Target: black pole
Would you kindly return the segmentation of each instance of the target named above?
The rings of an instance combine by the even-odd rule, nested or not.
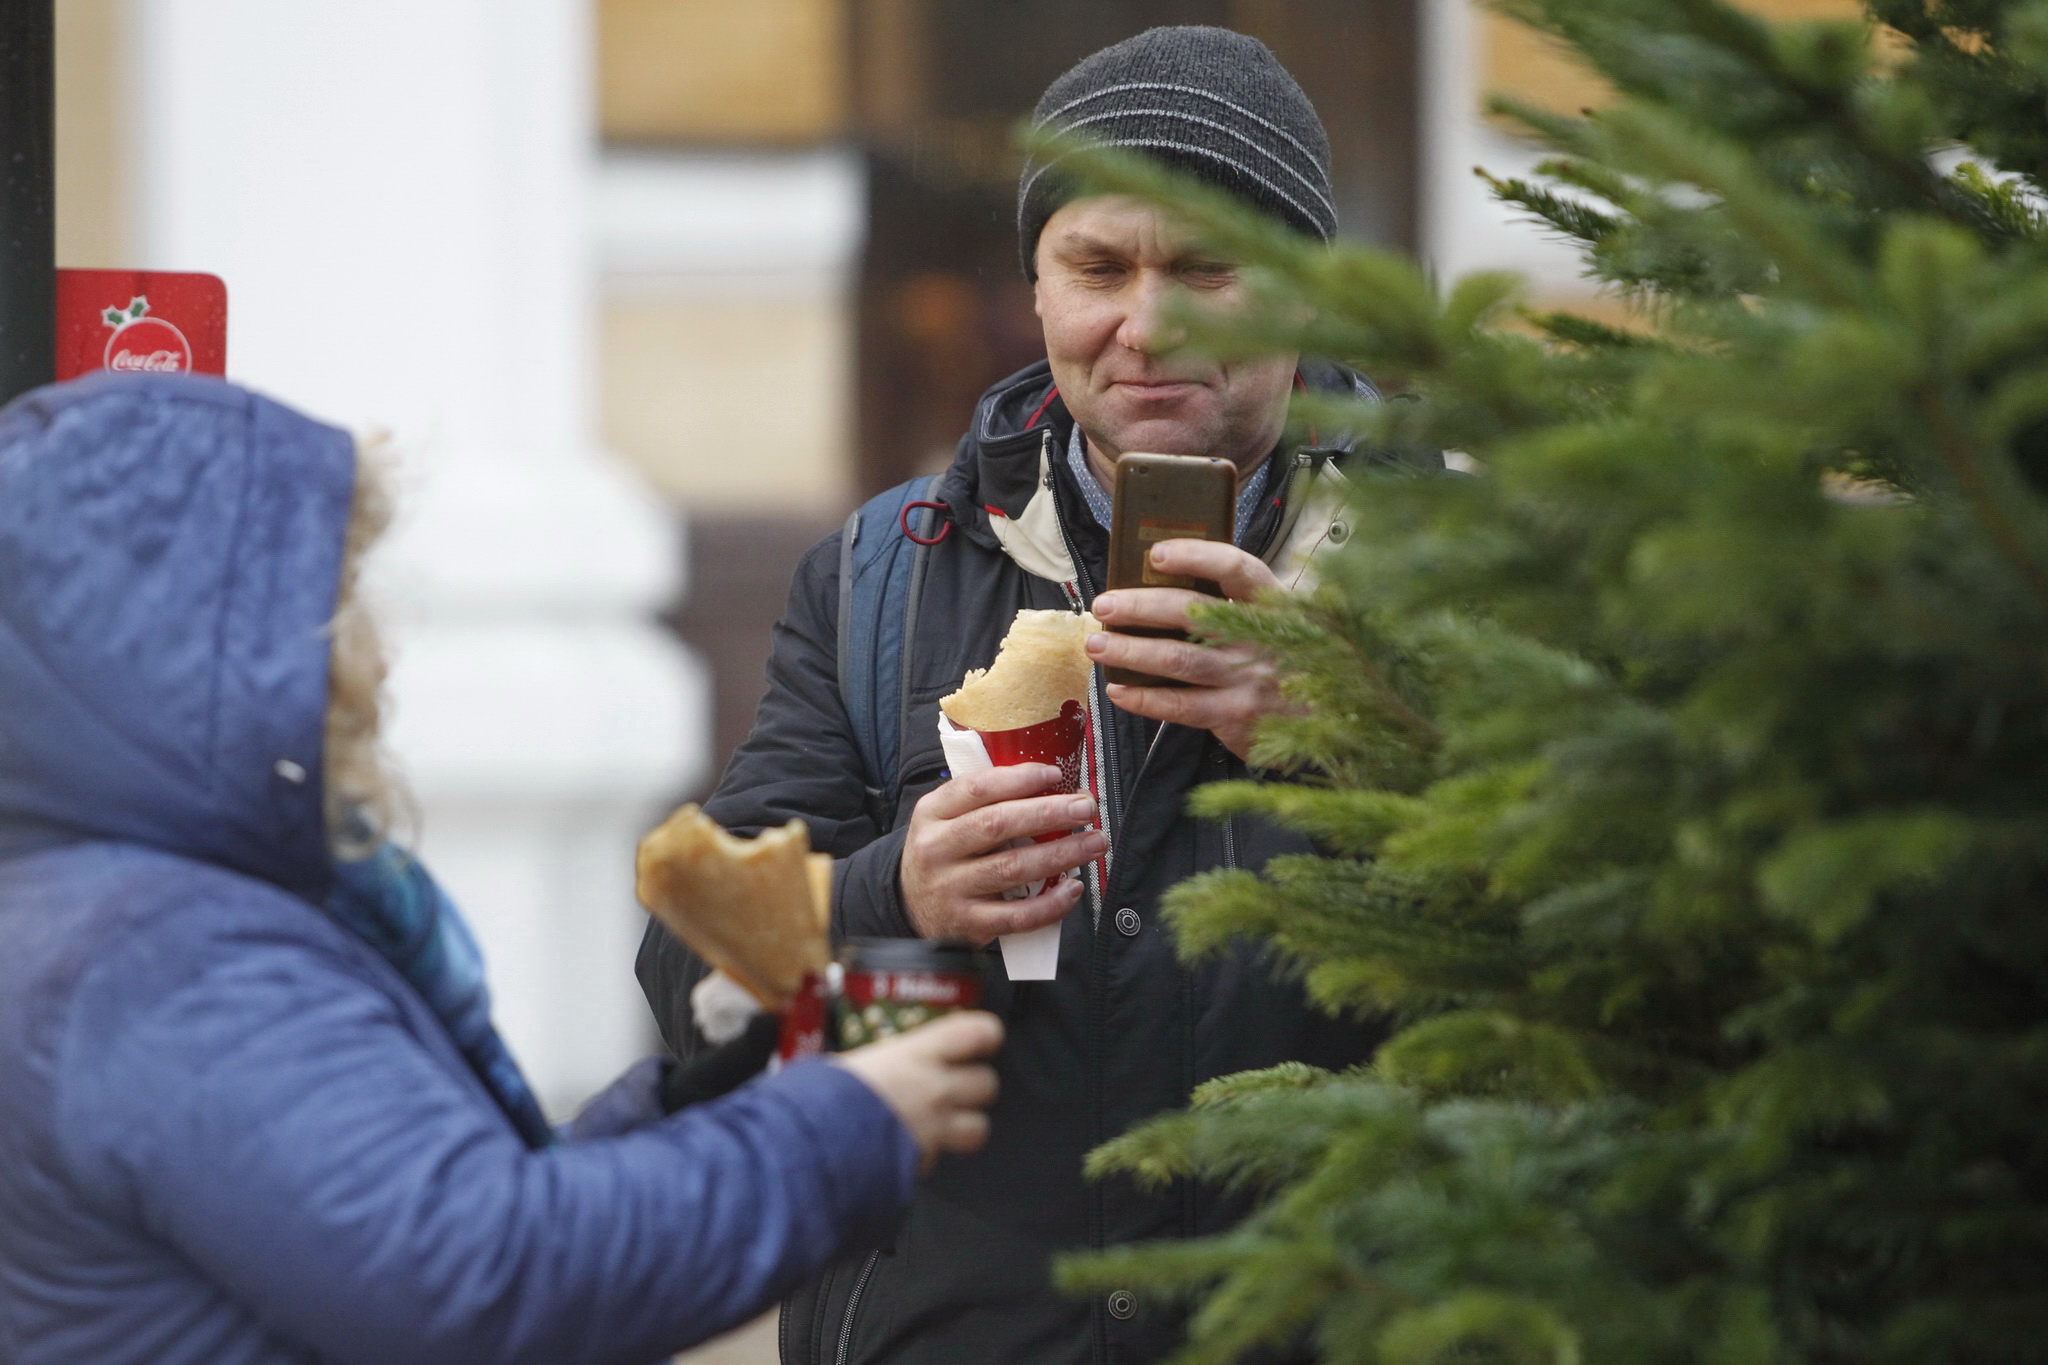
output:
[[[54,0],[0,0],[0,404],[54,378],[55,368],[54,99]]]

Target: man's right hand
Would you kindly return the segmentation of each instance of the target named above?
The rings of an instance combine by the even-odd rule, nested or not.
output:
[[[1044,794],[1060,782],[1060,770],[1054,765],[1027,764],[992,769],[950,780],[924,796],[914,808],[900,862],[900,885],[911,924],[922,937],[962,939],[981,947],[1000,935],[1030,930],[1062,919],[1081,898],[1081,881],[1058,876],[1102,856],[1107,844],[1101,832],[1089,828],[1052,842],[1009,848],[1012,840],[1074,829],[1095,819],[1095,800],[1084,794]],[[1008,901],[1001,899],[1003,891],[1049,878],[1037,896]]]

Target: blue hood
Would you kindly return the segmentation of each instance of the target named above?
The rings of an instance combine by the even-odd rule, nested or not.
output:
[[[348,435],[239,388],[203,377],[97,375],[31,392],[0,411],[0,853],[88,838],[126,841],[227,867],[317,900],[332,877],[323,824],[323,737],[331,618],[355,475],[354,443]]]

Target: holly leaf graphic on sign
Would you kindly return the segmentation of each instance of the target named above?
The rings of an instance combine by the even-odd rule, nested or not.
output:
[[[146,296],[137,296],[132,299],[128,309],[129,318],[140,318],[149,311],[149,305]]]

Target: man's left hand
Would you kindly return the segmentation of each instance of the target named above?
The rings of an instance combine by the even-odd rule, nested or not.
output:
[[[1186,682],[1186,687],[1108,685],[1109,700],[1122,709],[1154,719],[1209,730],[1237,757],[1248,760],[1254,729],[1265,716],[1291,709],[1280,693],[1275,666],[1260,652],[1245,645],[1213,645],[1116,633],[1131,627],[1189,628],[1188,611],[1193,605],[1216,600],[1204,594],[1176,588],[1122,588],[1097,596],[1091,609],[1106,629],[1087,638],[1086,649],[1093,662],[1110,667],[1126,668]],[[1247,601],[1281,588],[1266,563],[1231,544],[1178,538],[1157,543],[1150,552],[1151,566],[1160,571],[1216,581],[1230,601]]]

